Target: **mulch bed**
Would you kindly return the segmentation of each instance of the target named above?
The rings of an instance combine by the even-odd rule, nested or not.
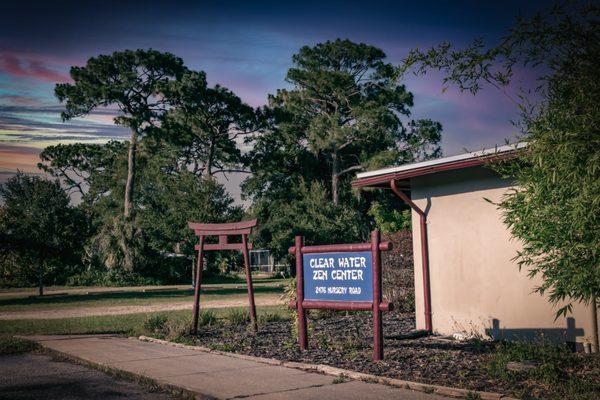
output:
[[[384,313],[384,361],[372,362],[372,323],[370,313],[330,313],[309,319],[309,351],[303,353],[299,351],[296,339],[292,334],[293,324],[290,320],[262,323],[257,334],[242,326],[224,325],[200,328],[195,344],[215,349],[260,357],[274,358],[279,360],[321,364],[387,377],[424,383],[517,395],[529,393],[546,399],[549,389],[525,379],[508,381],[491,377],[487,367],[494,344],[484,341],[459,342],[434,336],[412,339],[401,339],[394,336],[406,334],[414,330],[414,314]]]

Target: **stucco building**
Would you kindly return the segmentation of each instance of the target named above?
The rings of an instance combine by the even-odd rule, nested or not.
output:
[[[541,280],[528,278],[526,270],[520,271],[514,258],[521,245],[511,234],[502,221],[501,213],[492,202],[498,202],[513,184],[492,171],[486,164],[491,158],[515,156],[523,145],[498,148],[358,174],[353,186],[390,189],[412,206],[416,315],[417,329],[429,329],[442,335],[482,335],[497,338],[532,338],[540,334],[552,339],[570,342],[590,342],[592,333],[591,307],[576,303],[572,314],[555,320],[556,310],[546,298],[533,291]]]

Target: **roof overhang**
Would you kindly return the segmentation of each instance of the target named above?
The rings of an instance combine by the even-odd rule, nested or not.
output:
[[[410,187],[410,178],[431,174],[444,171],[454,170],[483,165],[490,162],[508,159],[516,157],[518,151],[527,146],[526,142],[512,144],[454,156],[425,161],[421,162],[360,173],[352,183],[352,187],[389,187],[389,183],[393,180],[399,182],[399,187]]]

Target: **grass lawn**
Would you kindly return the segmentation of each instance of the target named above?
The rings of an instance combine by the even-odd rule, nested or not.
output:
[[[193,302],[193,291],[189,289],[180,289],[142,292],[138,288],[130,291],[64,295],[60,296],[36,297],[0,297],[0,312],[13,311],[40,310],[83,307],[102,307],[113,306],[144,305],[179,302]],[[201,301],[236,299],[246,298],[247,292],[246,287],[235,287],[235,285],[223,285],[223,288],[209,288],[201,294]],[[257,283],[255,287],[255,297],[282,294],[283,288],[278,285]]]
[[[0,321],[0,335],[26,335],[49,334],[82,334],[115,333],[135,336],[146,333],[144,325],[150,318],[160,316],[168,317],[169,320],[183,324],[191,321],[191,310],[186,310],[164,312],[101,316],[40,320],[10,320]],[[287,309],[283,306],[272,306],[268,307],[256,307],[259,318],[263,315],[287,315]],[[227,308],[210,310],[219,318],[224,318],[233,311],[242,312],[248,308]]]

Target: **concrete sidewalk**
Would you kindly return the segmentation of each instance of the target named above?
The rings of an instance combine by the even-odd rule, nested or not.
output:
[[[120,370],[150,378],[162,384],[179,387],[198,394],[200,398],[230,399],[234,398],[269,399],[354,399],[358,400],[381,399],[440,400],[444,397],[414,391],[358,381],[350,381],[334,384],[334,377],[275,365],[269,365],[253,361],[141,341],[110,335],[83,335],[81,336],[35,336],[29,338],[35,340],[45,347],[76,358],[116,370]]]

